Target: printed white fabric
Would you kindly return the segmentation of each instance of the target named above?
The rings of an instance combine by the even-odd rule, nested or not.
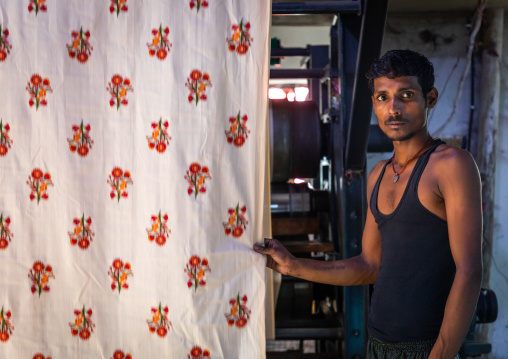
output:
[[[34,0],[0,0],[0,358],[107,358],[265,358],[265,259],[252,251],[252,244],[262,238],[268,72],[268,36],[271,1],[201,0],[98,0],[76,1]]]

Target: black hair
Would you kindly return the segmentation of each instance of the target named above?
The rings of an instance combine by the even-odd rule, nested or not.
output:
[[[403,76],[416,76],[421,87],[424,98],[434,86],[435,77],[433,64],[424,56],[412,50],[392,50],[387,52],[380,58],[375,60],[366,74],[370,90],[374,93],[374,88],[373,83],[375,78],[386,77],[391,79]]]

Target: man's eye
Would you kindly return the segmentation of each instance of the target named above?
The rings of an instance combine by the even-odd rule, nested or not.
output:
[[[405,98],[411,98],[415,95],[414,94],[410,92],[407,92],[403,93],[402,97]]]
[[[377,98],[378,101],[385,101],[387,98],[387,96],[385,95],[379,95]]]

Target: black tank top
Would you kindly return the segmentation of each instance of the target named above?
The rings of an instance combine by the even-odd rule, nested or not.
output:
[[[385,215],[378,211],[377,200],[380,183],[387,166],[391,161],[386,162],[376,183],[370,199],[370,207],[381,234],[382,251],[381,264],[372,295],[368,324],[370,335],[385,342],[410,342],[437,338],[443,318],[446,301],[455,275],[455,264],[452,257],[449,242],[447,222],[429,211],[420,203],[417,192],[419,181],[431,154],[443,141],[437,140],[418,160],[410,176],[404,193],[397,207],[391,214]]]

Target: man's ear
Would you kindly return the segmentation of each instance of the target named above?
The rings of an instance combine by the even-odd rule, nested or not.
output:
[[[427,106],[429,109],[434,108],[437,103],[438,97],[438,90],[434,87],[428,92],[427,97]]]

